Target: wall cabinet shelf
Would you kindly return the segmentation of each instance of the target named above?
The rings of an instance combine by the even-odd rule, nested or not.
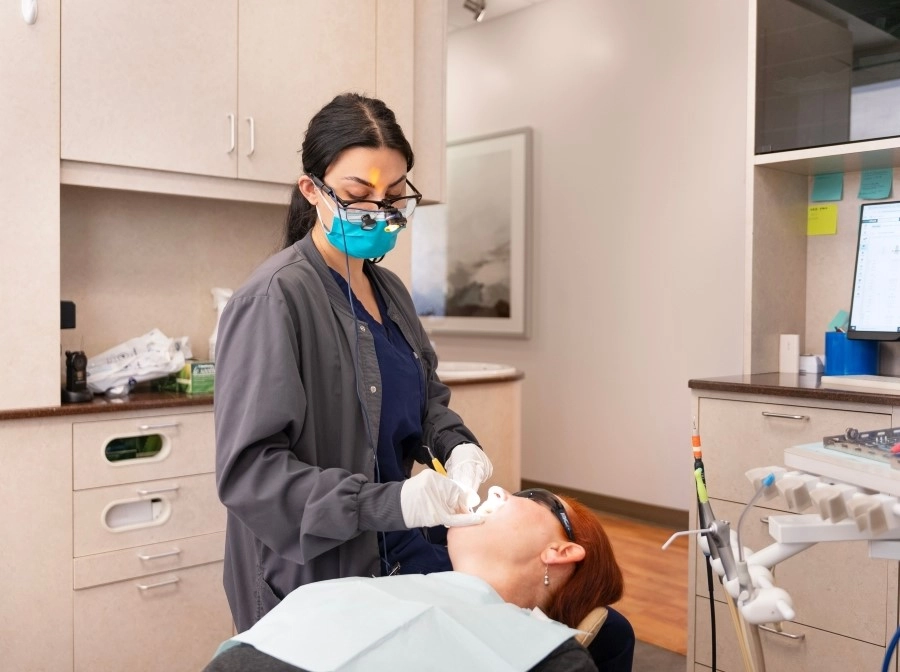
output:
[[[753,164],[796,174],[809,176],[832,172],[850,172],[877,168],[896,167],[900,166],[900,137],[858,142],[846,144],[756,155],[753,159]]]

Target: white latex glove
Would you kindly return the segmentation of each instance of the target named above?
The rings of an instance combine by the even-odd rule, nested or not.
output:
[[[481,484],[491,477],[493,470],[492,463],[481,448],[471,443],[463,443],[453,448],[446,462],[445,467],[449,478],[471,493],[467,499],[467,508],[474,508],[480,501],[480,497],[477,492]]]
[[[444,525],[448,527],[479,524],[484,521],[481,516],[468,510],[466,503],[468,492],[452,480],[427,468],[404,482],[401,488],[401,509],[405,524],[410,528]]]

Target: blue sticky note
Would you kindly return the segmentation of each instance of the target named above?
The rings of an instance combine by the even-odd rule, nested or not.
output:
[[[843,182],[843,173],[828,173],[814,176],[811,202],[831,201],[837,201],[842,200]]]
[[[871,169],[862,171],[858,197],[861,199],[876,200],[889,198],[892,190],[893,172],[893,168],[886,168],[882,169]]]

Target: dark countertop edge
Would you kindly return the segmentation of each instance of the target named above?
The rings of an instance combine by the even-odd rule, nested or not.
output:
[[[745,376],[692,379],[688,380],[688,387],[695,390],[703,390],[795,398],[896,406],[900,406],[900,395],[885,394],[874,392],[854,391],[834,388],[804,387],[788,385],[765,379],[780,374],[752,374]],[[820,384],[817,376],[816,385]]]
[[[0,421],[25,419],[59,417],[100,413],[125,412],[144,410],[191,407],[196,406],[213,406],[213,395],[190,395],[181,393],[140,391],[119,399],[108,399],[102,396],[95,397],[91,402],[79,403],[67,403],[54,407],[41,407],[5,410],[0,410]],[[450,381],[444,383],[450,387],[461,385],[508,382],[524,379],[524,373],[519,370],[512,374],[472,380]]]
[[[460,385],[482,384],[514,381],[524,379],[525,375],[522,371],[516,370],[515,372],[507,375],[495,375],[477,379],[465,380],[453,380],[449,381],[443,380],[441,382],[449,387]]]
[[[4,410],[0,410],[0,421],[9,420],[57,417],[102,413],[123,412],[150,409],[180,408],[196,406],[213,406],[213,394],[192,395],[169,392],[138,392],[122,398],[110,399],[100,396],[94,398],[91,402],[79,403],[67,403],[54,407],[42,407]]]

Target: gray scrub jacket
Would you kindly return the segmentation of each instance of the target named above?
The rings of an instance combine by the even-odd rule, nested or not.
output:
[[[381,575],[376,532],[406,529],[400,505],[401,482],[376,483],[374,454],[382,402],[381,379],[372,335],[363,319],[357,320],[310,235],[266,260],[233,296],[223,312],[218,329],[215,392],[216,467],[218,494],[227,510],[224,586],[238,632],[246,630],[298,585],[337,577]],[[367,262],[369,277],[382,293],[389,317],[397,324],[420,363],[427,399],[422,409],[423,441],[443,463],[457,444],[478,442],[448,405],[450,391],[435,375],[437,360],[406,288],[395,274]],[[414,460],[431,464],[425,451]],[[404,465],[408,474],[413,462],[412,458]]]

